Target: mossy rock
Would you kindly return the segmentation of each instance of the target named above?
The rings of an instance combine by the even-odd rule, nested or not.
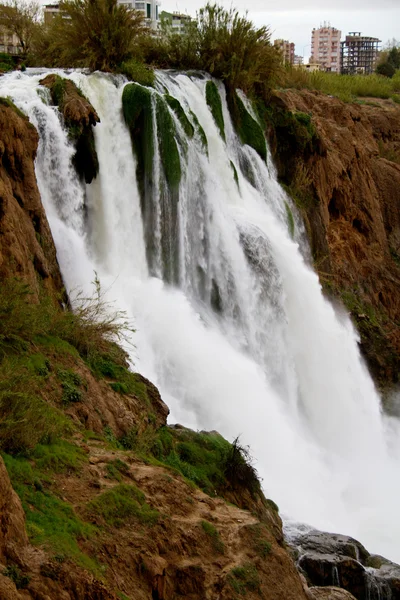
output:
[[[152,174],[154,154],[154,145],[153,138],[154,134],[153,123],[152,94],[150,90],[136,83],[132,83],[125,86],[122,97],[123,113],[125,121],[129,129],[132,143],[137,159],[137,174],[142,201],[142,208],[144,203],[145,188],[152,185]]]
[[[230,160],[230,164],[233,174],[235,182],[239,188],[239,182],[237,170],[232,160]]]
[[[73,157],[73,164],[80,178],[90,184],[97,175],[99,171],[99,162],[95,146],[95,142],[93,128],[99,120],[98,115],[90,103],[84,96],[75,83],[70,80],[52,74],[40,81],[41,85],[46,86],[50,91],[53,104],[58,107],[64,118],[65,125],[68,130],[69,139],[74,143],[76,151]]]
[[[166,93],[165,98],[168,104],[174,112],[178,118],[181,124],[184,131],[189,138],[193,138],[195,129],[187,117],[185,112],[180,103],[177,99],[170,95]]]
[[[223,140],[226,141],[225,132],[225,127],[222,108],[222,104],[220,96],[218,89],[216,85],[213,81],[208,81],[206,85],[206,101],[210,109],[215,122],[220,132],[220,134]]]
[[[242,143],[248,145],[254,149],[265,162],[267,155],[266,143],[263,131],[259,124],[250,114],[247,110],[243,102],[235,92],[228,100],[228,104],[230,109],[232,120],[238,135]]]
[[[179,152],[175,136],[175,125],[164,99],[158,96],[156,102],[156,111],[157,129],[161,160],[168,185],[173,189],[177,189],[179,185],[181,177],[181,168]]]
[[[203,128],[198,120],[196,114],[191,111],[190,112],[192,119],[195,124],[197,132],[197,134],[200,140],[204,150],[208,157],[208,140]]]

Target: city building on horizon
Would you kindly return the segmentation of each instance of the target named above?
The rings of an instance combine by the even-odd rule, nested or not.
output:
[[[349,32],[344,41],[341,42],[341,74],[372,74],[375,70],[378,59],[379,51],[379,43],[382,41],[377,38],[366,36],[361,36],[361,32]]]
[[[160,14],[160,19],[159,26],[163,23],[167,23],[171,28],[173,33],[181,34],[185,32],[188,25],[192,22],[192,17],[187,14],[175,11],[171,13],[163,10]]]
[[[325,22],[319,29],[314,28],[312,31],[311,44],[311,50],[310,63],[318,64],[321,70],[335,72],[339,73],[341,69],[341,54],[340,49],[341,31],[333,27],[331,27],[329,23]]]
[[[275,39],[274,42],[274,46],[280,49],[282,55],[284,64],[288,64],[293,65],[295,56],[295,44],[287,40],[281,39]]]
[[[135,9],[143,14],[146,23],[149,28],[156,31],[158,29],[160,0],[148,0],[144,1],[140,0],[117,0],[117,4],[120,5]],[[53,4],[48,4],[44,6],[44,20],[45,24],[50,24],[52,19],[61,12],[59,3],[55,3]]]

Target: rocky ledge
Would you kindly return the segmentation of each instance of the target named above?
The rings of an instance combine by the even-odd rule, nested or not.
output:
[[[333,534],[314,530],[306,533],[297,535],[291,538],[290,544],[297,562],[298,569],[304,576],[308,585],[321,587],[321,595],[311,597],[326,598],[355,598],[359,600],[400,600],[400,566],[380,556],[369,553],[361,543],[354,539],[345,535]],[[340,596],[331,586],[347,591],[351,596]]]

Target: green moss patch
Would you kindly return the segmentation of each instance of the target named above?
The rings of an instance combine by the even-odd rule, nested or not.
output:
[[[175,126],[173,120],[165,102],[159,95],[156,102],[156,109],[157,129],[160,152],[160,156],[167,182],[171,188],[176,189],[179,185],[181,177],[181,169],[180,158],[177,143],[175,137]]]
[[[144,494],[134,485],[120,484],[103,493],[93,500],[87,506],[87,512],[90,517],[96,521],[100,518],[100,523],[103,522],[107,525],[114,527],[122,527],[127,521],[135,520],[144,525],[153,526],[158,520],[160,514],[146,503]]]
[[[17,115],[25,120],[28,120],[28,117],[14,104],[10,98],[8,98],[0,97],[0,105],[7,107],[14,111]]]
[[[208,157],[208,142],[207,137],[202,126],[200,124],[197,117],[193,111],[190,111],[191,116],[194,123],[195,123],[196,129],[196,133],[202,145],[204,150]]]
[[[188,137],[191,138],[194,136],[195,131],[193,126],[186,115],[186,114],[180,103],[177,99],[170,95],[166,93],[165,98],[168,104],[176,114],[181,124],[183,129]]]
[[[254,148],[261,158],[265,161],[267,155],[265,138],[261,127],[257,121],[253,118],[247,110],[243,102],[235,92],[228,102],[234,126],[240,139],[243,144],[246,144]]]
[[[155,80],[155,74],[153,69],[138,61],[134,59],[130,59],[130,60],[123,62],[120,66],[118,70],[129,79],[140,84],[140,85],[153,87]]]
[[[219,130],[221,136],[224,141],[226,140],[225,135],[225,128],[222,108],[222,104],[220,96],[218,89],[216,85],[213,81],[208,81],[206,85],[206,101],[209,107],[215,122]]]
[[[295,230],[295,223],[293,214],[291,209],[288,203],[286,202],[285,201],[285,206],[287,218],[288,227],[291,238],[295,237],[294,236]]]
[[[80,541],[93,537],[96,533],[96,529],[91,525],[82,521],[74,511],[71,505],[61,499],[52,491],[50,474],[55,466],[56,471],[67,469],[67,465],[76,464],[78,451],[67,449],[65,445],[61,450],[53,445],[53,450],[58,457],[63,456],[61,468],[59,461],[51,462],[50,456],[43,457],[41,447],[37,448],[37,458],[34,453],[31,460],[22,457],[14,458],[8,455],[2,455],[14,489],[20,497],[26,516],[28,536],[31,542],[36,545],[43,545],[53,553],[57,555],[69,558],[81,566],[95,573],[99,573],[99,567],[95,560],[82,552],[79,545]],[[42,465],[39,469],[36,459]]]
[[[210,539],[211,545],[215,553],[220,554],[224,554],[224,545],[221,539],[218,531],[215,526],[207,521],[201,521],[201,526],[206,535]]]
[[[235,568],[231,570],[227,577],[228,582],[236,593],[240,595],[246,595],[248,591],[258,592],[260,588],[260,578],[257,569],[253,563],[246,563],[243,565]]]

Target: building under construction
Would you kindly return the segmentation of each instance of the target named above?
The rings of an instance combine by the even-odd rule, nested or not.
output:
[[[377,62],[380,40],[377,38],[361,36],[361,32],[350,32],[341,43],[341,74],[369,74],[373,73]]]

